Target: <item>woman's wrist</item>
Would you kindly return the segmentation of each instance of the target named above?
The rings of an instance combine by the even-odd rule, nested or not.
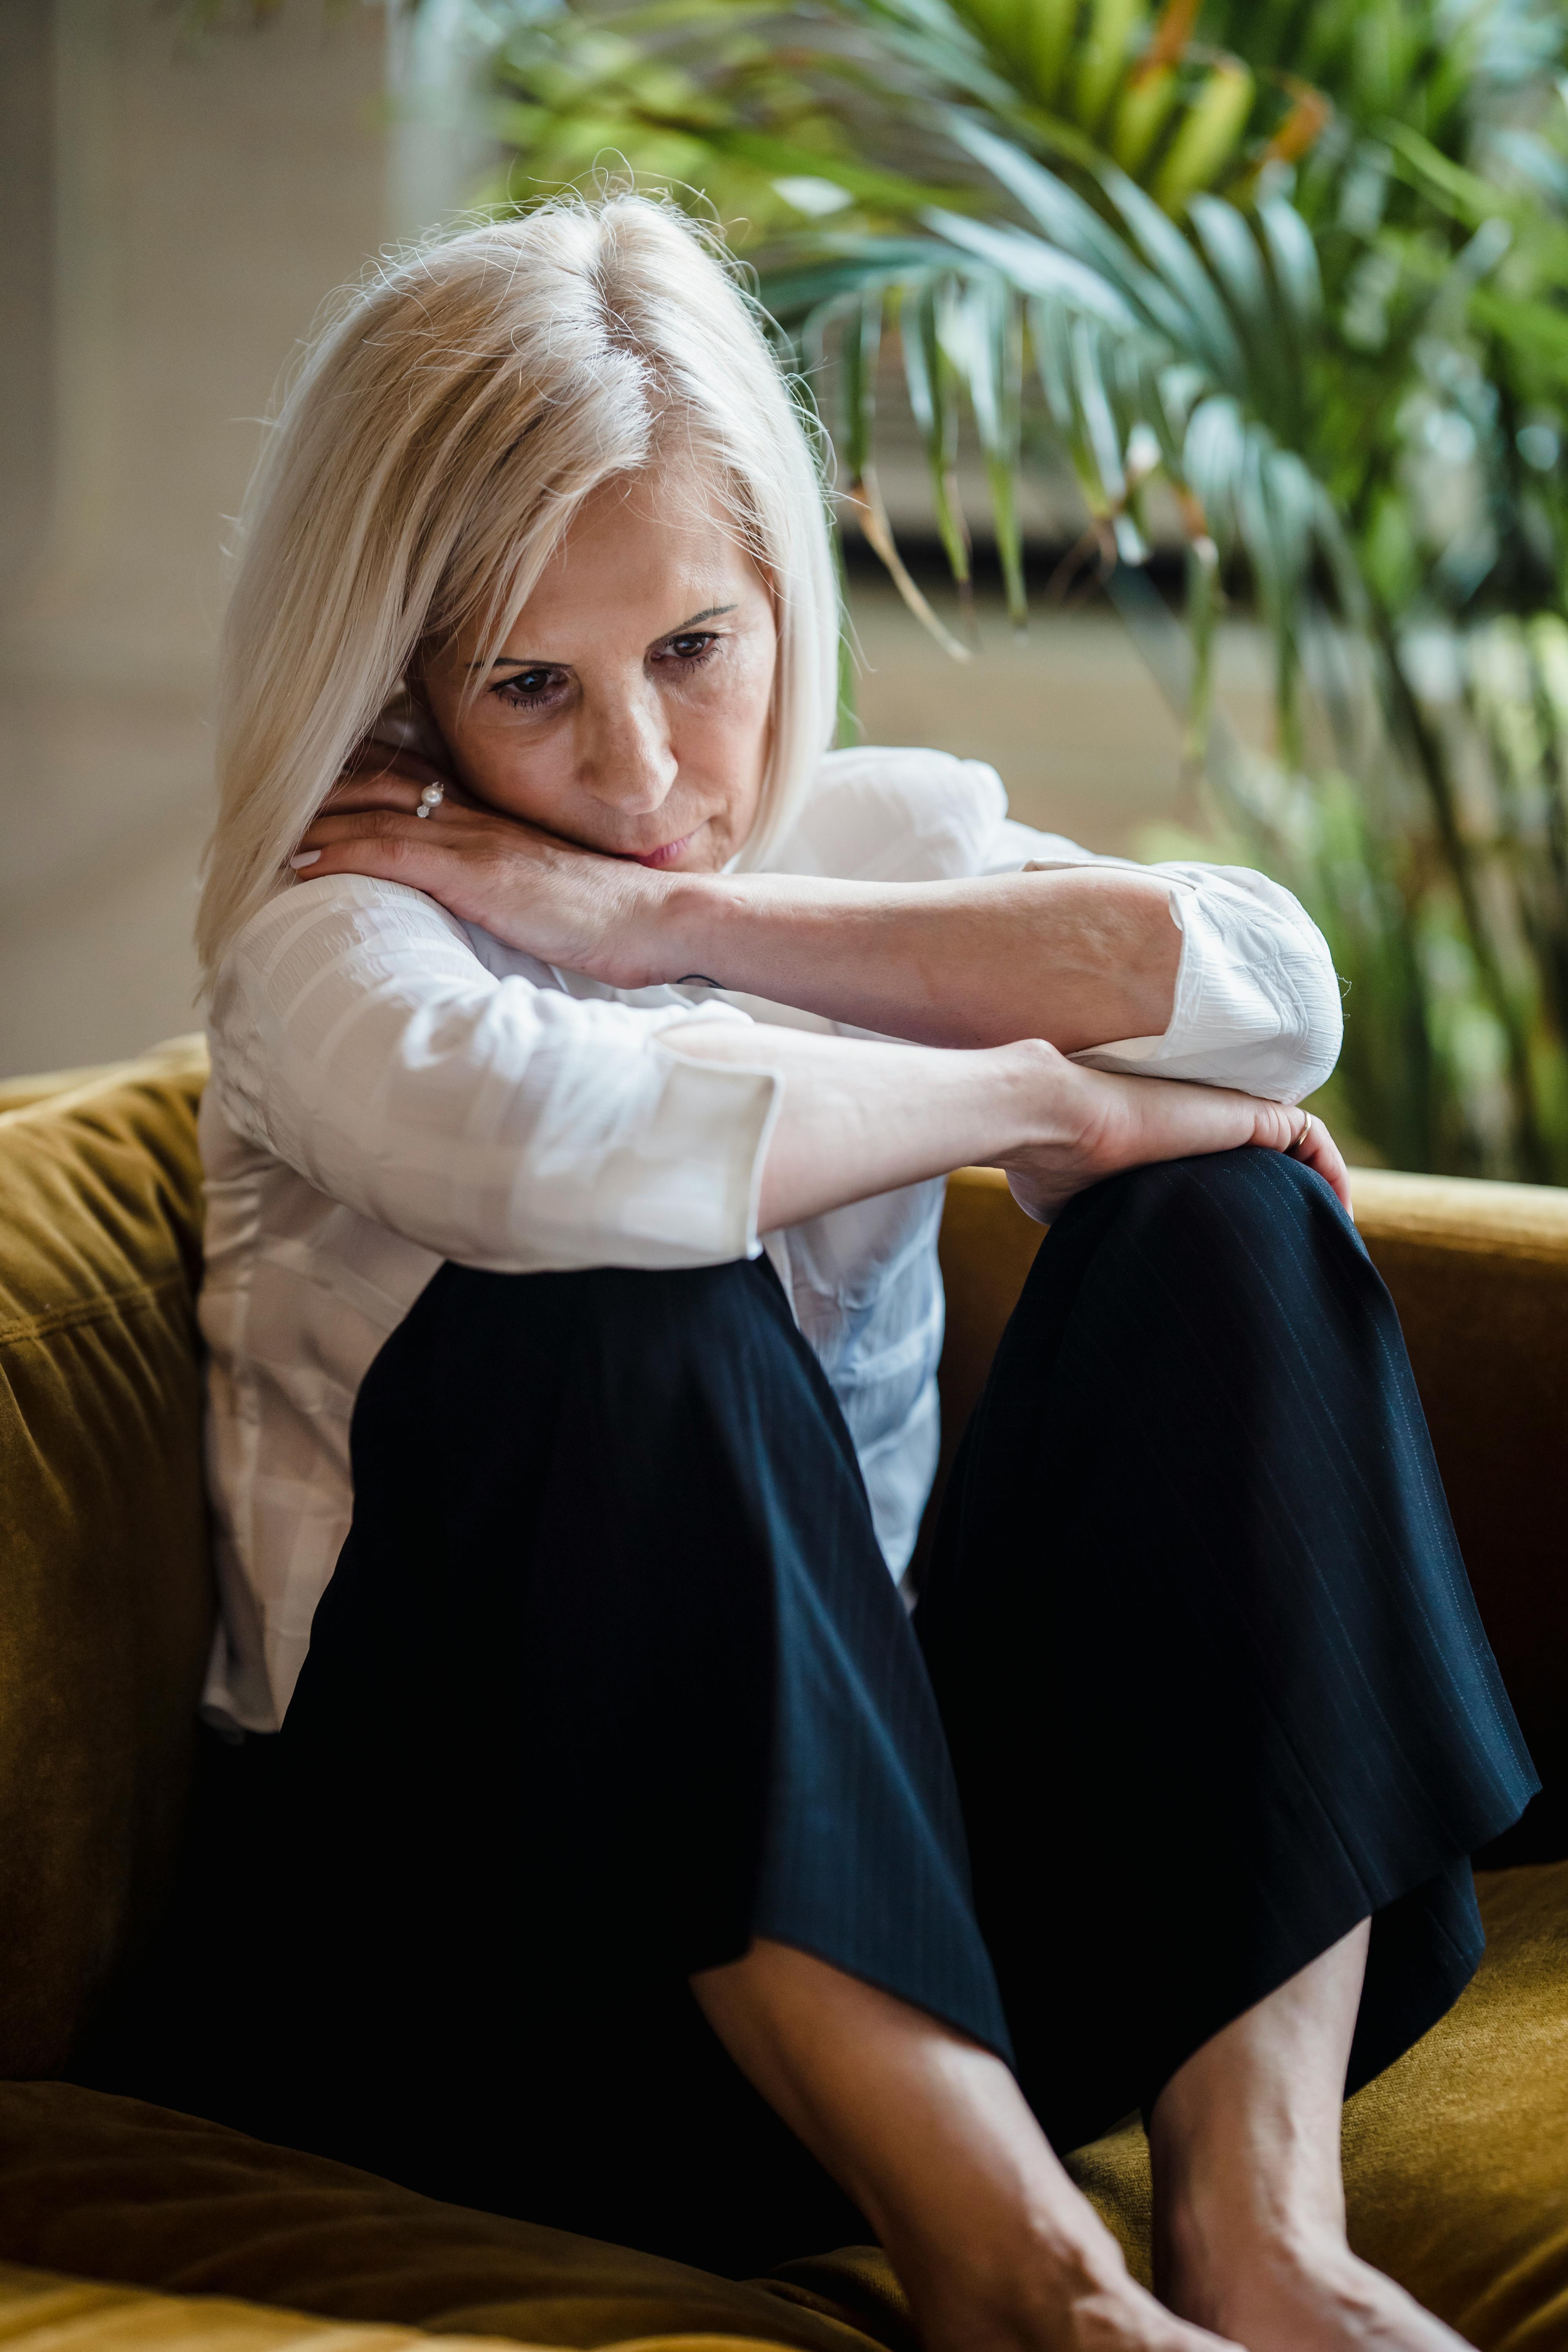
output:
[[[1030,1037],[984,1051],[998,1071],[997,1112],[1003,1133],[994,1150],[987,1155],[989,1164],[1001,1165],[1012,1158],[1060,1144],[1071,1129],[1071,1108],[1082,1073],[1047,1040]]]
[[[686,980],[701,980],[722,989],[739,985],[726,970],[721,933],[731,894],[726,876],[679,872],[653,877],[660,887],[648,896],[639,941],[641,955],[648,969],[648,984],[678,984]]]
[[[628,864],[620,878],[619,901],[603,942],[604,951],[585,968],[612,986],[630,989],[678,983],[684,979],[702,979],[719,986],[727,985],[713,950],[710,897],[721,877],[680,873],[666,874]]]

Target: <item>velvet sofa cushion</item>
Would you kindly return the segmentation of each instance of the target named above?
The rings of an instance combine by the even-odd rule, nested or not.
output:
[[[274,2147],[215,2124],[61,2083],[0,2084],[0,2259],[73,2276],[105,2278],[165,2294],[237,2297],[356,2324],[371,2321],[558,2347],[595,2347],[689,2333],[783,2343],[807,2352],[869,2352],[871,2339],[854,2320],[901,2303],[879,2254],[837,2286],[831,2270],[805,2263],[770,2286],[731,2282],[672,2262],[538,2225],[444,2204],[331,2160]]]
[[[689,2334],[759,2339],[814,2352],[913,2352],[907,2311],[885,2259],[873,2248],[807,2252],[767,2280],[739,2284],[561,2232],[436,2203],[350,2168],[263,2146],[221,2127],[61,2084],[0,2085],[0,2259],[175,2293],[237,2296],[358,2324],[370,2320],[551,2346],[591,2347]],[[1489,1946],[1475,1981],[1430,2034],[1346,2105],[1345,2174],[1352,2243],[1483,2352],[1558,2352],[1568,2340],[1568,2215],[1562,2190],[1568,2131],[1568,1864],[1484,1874],[1479,1881]],[[1145,2137],[1133,2126],[1075,2153],[1068,2167],[1116,2233],[1136,2274],[1149,2280],[1150,2178]]]
[[[205,1063],[200,1040],[185,1041],[80,1087],[59,1087],[0,1113],[0,2074],[40,2074],[59,2067],[91,2001],[161,1902],[183,1817],[199,1684],[210,1634],[212,1606],[201,1472],[199,1365],[193,1303],[200,1251],[200,1179],[193,1117]]]
[[[371,2324],[353,2326],[227,2299],[166,2297],[131,2287],[75,2280],[0,2263],[0,2344],[9,2352],[409,2352],[431,2340],[420,2331]],[[498,2352],[498,2339],[445,2336],[441,2352]]]

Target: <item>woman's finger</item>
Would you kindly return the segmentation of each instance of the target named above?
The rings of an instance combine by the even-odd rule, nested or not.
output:
[[[414,810],[432,791],[453,806],[477,806],[457,783],[422,761],[417,771],[391,768],[345,770],[321,805],[322,812],[339,813],[378,806]]]
[[[1328,1181],[1349,1213],[1353,1214],[1347,1168],[1337,1145],[1322,1120],[1309,1113],[1304,1115],[1304,1125],[1289,1149],[1289,1154],[1313,1169]]]
[[[419,806],[422,793],[431,788],[430,783],[394,774],[356,774],[341,777],[312,822],[320,822],[322,816],[362,813],[378,808],[410,814]]]
[[[429,820],[418,817],[416,794],[405,808],[391,808],[383,803],[360,809],[322,811],[313,821],[289,863],[297,873],[357,872],[385,877],[405,865],[411,854],[449,853],[462,837],[449,823],[442,824],[438,807]]]

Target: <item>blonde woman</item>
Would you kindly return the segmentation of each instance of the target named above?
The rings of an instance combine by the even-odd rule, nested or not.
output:
[[[926,2347],[1439,2347],[1456,2339],[1347,2251],[1338,2167],[1339,2105],[1452,2002],[1480,1946],[1466,1855],[1515,1818],[1534,1783],[1467,1590],[1392,1308],[1352,1231],[1340,1156],[1299,1103],[1334,1064],[1340,1001],[1323,941],[1287,894],[1246,871],[1104,860],[1013,823],[991,771],[931,752],[830,750],[838,620],[815,457],[756,319],[716,256],[660,206],[622,195],[465,232],[376,273],[313,343],[272,435],[249,510],[224,658],[220,812],[201,918],[215,1069],[205,1101],[212,1467],[226,1604],[205,1711],[241,1748],[255,1809],[226,1900],[222,2016],[163,2092],[454,2198],[741,2273],[873,2233],[892,2257]],[[942,1180],[971,1161],[998,1165],[1047,1234],[960,1459],[912,1624],[900,1591],[936,1462]],[[1160,2301],[1138,2288],[1058,2156],[1142,2106],[1154,2153]]]

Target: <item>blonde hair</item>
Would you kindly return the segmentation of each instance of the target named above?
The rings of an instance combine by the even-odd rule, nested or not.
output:
[[[679,453],[708,473],[774,594],[779,640],[768,752],[757,822],[741,861],[754,866],[787,828],[831,736],[836,709],[838,609],[817,455],[752,307],[723,259],[671,206],[630,193],[552,201],[520,218],[466,229],[374,270],[312,339],[269,434],[240,519],[239,563],[223,633],[216,732],[219,812],[209,848],[195,938],[208,979],[238,930],[289,877],[287,862],[355,744],[373,728],[422,644],[475,627],[493,654],[584,501],[602,484]]]

